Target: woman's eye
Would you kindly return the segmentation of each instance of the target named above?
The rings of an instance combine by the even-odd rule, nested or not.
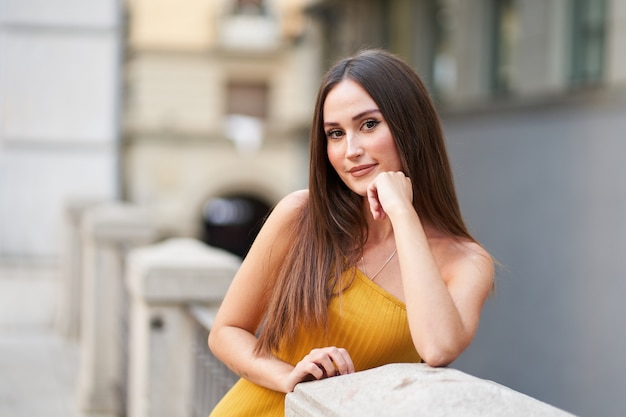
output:
[[[332,139],[336,139],[341,137],[342,133],[340,130],[332,130],[327,132],[327,137],[331,138]]]
[[[379,123],[377,120],[367,120],[363,125],[365,129],[370,130],[376,127]]]

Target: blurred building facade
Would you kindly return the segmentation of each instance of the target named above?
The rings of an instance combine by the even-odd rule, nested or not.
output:
[[[120,44],[119,7],[115,0],[100,0],[91,2],[26,0],[22,1],[4,1],[0,3],[0,259],[13,263],[26,262],[55,263],[58,256],[64,202],[69,197],[91,196],[100,199],[114,199],[117,188],[117,151],[119,95]]]
[[[621,217],[626,208],[626,171],[622,161],[626,151],[626,13],[626,2],[619,0],[368,0],[331,0],[318,2],[309,11],[321,23],[326,61],[365,47],[387,47],[413,64],[430,89],[440,110],[463,211],[469,227],[500,263],[495,295],[487,302],[479,332],[471,347],[453,366],[519,390],[581,416],[622,416],[625,410],[624,387],[626,337],[618,330],[625,314],[620,295],[626,293],[626,264],[623,254],[626,249],[626,224]]]
[[[101,0],[89,3],[61,0],[53,4],[39,0],[0,3],[0,119],[0,258],[6,263],[35,263],[57,264],[61,250],[64,206],[71,200],[102,201],[120,199],[155,209],[165,234],[203,236],[211,226],[217,235],[243,232],[220,227],[258,216],[286,193],[306,185],[307,131],[321,66],[319,38],[303,11],[309,0],[242,1],[234,0],[189,0],[183,6],[177,1]]]
[[[363,0],[320,0],[308,9],[321,25],[325,57],[328,62],[366,47],[381,47],[391,50],[412,64],[436,97],[439,105],[449,107],[472,106],[499,96],[513,96],[516,99],[566,93],[577,87],[592,84],[622,84],[626,78],[626,64],[623,49],[625,36],[623,2],[608,0],[550,0],[541,2],[518,0]]]
[[[160,1],[157,8],[152,1],[128,0],[127,11],[128,40],[125,63],[125,90],[123,134],[123,159],[124,197],[134,203],[151,206],[159,212],[163,227],[175,235],[201,236],[209,243],[229,249],[241,255],[249,244],[250,230],[279,198],[292,190],[306,186],[307,164],[307,132],[321,67],[318,36],[303,11],[304,1],[268,1],[200,0],[186,1],[184,9],[178,1]]]

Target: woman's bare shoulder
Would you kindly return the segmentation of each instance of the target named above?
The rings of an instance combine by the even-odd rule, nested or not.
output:
[[[308,191],[302,190],[293,192],[285,196],[276,204],[271,212],[267,217],[244,260],[240,271],[255,271],[252,275],[256,277],[260,275],[259,271],[266,271],[268,278],[277,269],[277,265],[283,261],[293,243],[291,238],[299,227],[299,222],[302,217],[302,210],[308,202]],[[246,276],[242,273],[238,275]]]
[[[284,221],[290,222],[288,221],[295,219],[308,204],[308,198],[309,192],[305,189],[292,192],[283,197],[274,207],[271,212],[269,220],[273,217],[278,217]]]
[[[488,262],[492,262],[491,256],[483,246],[478,243],[474,241],[466,240],[461,240],[457,245],[460,256],[461,256],[467,259],[476,259],[476,258],[484,260]]]
[[[292,209],[303,209],[308,203],[309,193],[309,189],[303,189],[294,191],[286,195],[277,205],[282,205]]]
[[[292,227],[294,222],[299,218],[302,211],[308,204],[308,190],[299,190],[290,193],[281,199],[274,207],[267,218],[263,228],[265,229],[269,228],[278,232],[286,227]]]
[[[493,280],[494,267],[494,263],[493,259],[487,250],[477,242],[467,239],[448,238],[446,241],[442,265],[444,269],[443,274],[447,276],[453,276],[457,274],[461,271],[473,270],[488,281]]]

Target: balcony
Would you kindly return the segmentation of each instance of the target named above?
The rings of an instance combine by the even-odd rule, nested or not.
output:
[[[278,21],[273,17],[265,15],[232,15],[226,17],[219,21],[218,32],[218,44],[221,49],[228,51],[238,52],[242,51],[249,52],[271,52],[276,50],[280,44],[280,33]]]

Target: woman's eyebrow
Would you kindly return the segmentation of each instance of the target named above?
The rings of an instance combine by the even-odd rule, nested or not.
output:
[[[353,122],[354,121],[359,119],[363,117],[372,113],[380,113],[380,110],[377,108],[372,109],[366,110],[352,117]]]
[[[380,113],[380,110],[376,108],[372,109],[369,109],[359,113],[352,117],[353,121],[357,120],[372,113]],[[324,122],[324,126],[338,126],[339,124],[340,123],[329,121],[328,122]]]

